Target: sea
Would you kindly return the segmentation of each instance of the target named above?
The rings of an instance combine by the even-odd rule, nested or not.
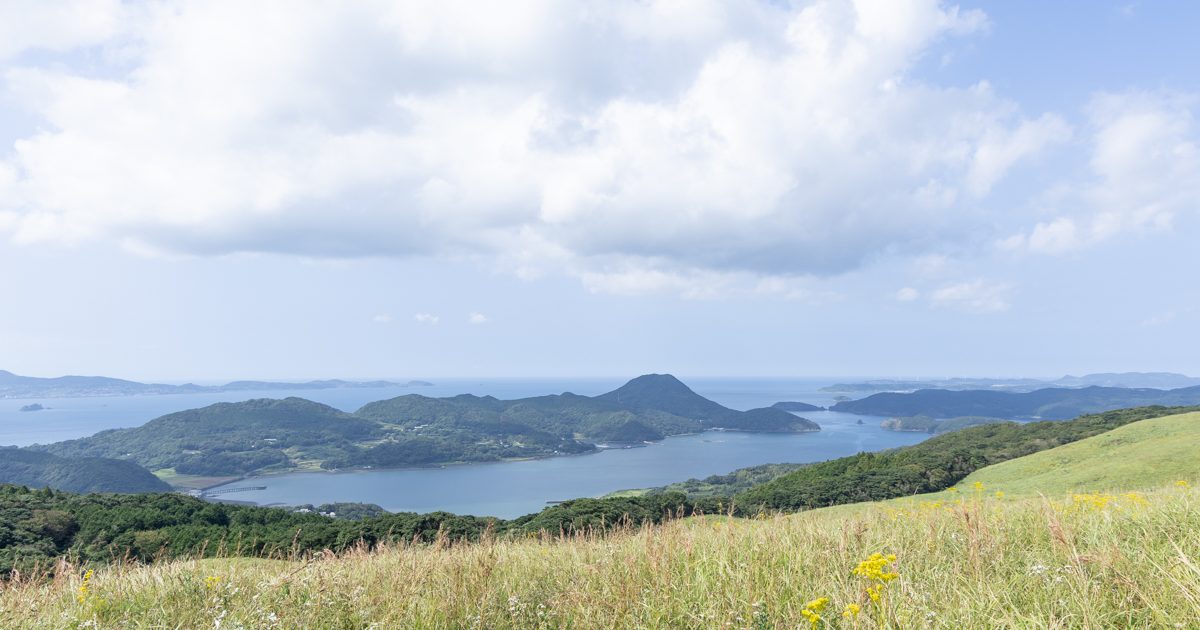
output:
[[[261,505],[293,505],[350,502],[375,503],[393,512],[449,512],[510,518],[540,510],[552,502],[581,497],[600,496],[618,490],[659,486],[767,463],[807,463],[913,444],[927,438],[926,434],[886,431],[878,425],[883,418],[825,411],[799,413],[822,426],[820,433],[774,434],[715,431],[672,437],[639,447],[605,449],[595,453],[512,462],[455,465],[427,468],[294,473],[247,478],[221,488],[235,490],[221,497]],[[366,403],[412,393],[440,397],[467,393],[507,399],[570,392],[583,395],[597,395],[619,387],[627,379],[492,379],[438,379],[432,386],[249,391],[188,394],[31,399],[0,399],[0,444],[22,446],[84,437],[106,429],[135,427],[164,414],[223,402],[299,396],[351,412]],[[745,410],[784,401],[800,401],[822,406],[833,405],[835,394],[820,390],[829,384],[861,378],[682,378],[697,393],[731,408]],[[22,413],[20,407],[37,402],[47,409]]]

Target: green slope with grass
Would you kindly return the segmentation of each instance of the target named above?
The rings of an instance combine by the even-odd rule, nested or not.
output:
[[[1129,501],[1078,504],[1069,496],[997,500],[987,495],[955,507],[900,511],[889,505],[870,504],[852,513],[830,514],[828,509],[756,520],[709,517],[629,530],[612,536],[489,538],[477,544],[392,544],[371,550],[355,546],[337,553],[309,552],[273,559],[210,559],[96,567],[94,573],[64,560],[55,579],[13,578],[0,591],[0,621],[12,629],[110,628],[149,629],[276,628],[481,628],[498,629],[721,628],[855,630],[874,628],[1016,629],[1195,628],[1200,615],[1200,490],[1170,486]]]
[[[751,488],[735,497],[740,514],[752,514],[757,511],[798,511],[844,504],[883,500],[937,492],[959,484],[969,475],[986,467],[1096,436],[1117,428],[1149,419],[1200,411],[1196,408],[1169,408],[1156,406],[1113,411],[1083,416],[1071,421],[1049,421],[1025,424],[1009,423],[981,425],[938,435],[916,445],[875,453],[865,453],[812,464]]]
[[[1188,413],[1136,422],[1090,438],[983,468],[966,477],[959,485],[968,489],[978,482],[988,489],[998,489],[1011,494],[1090,492],[1117,490],[1135,490],[1158,487],[1180,480],[1193,481],[1200,472],[1200,413]]]

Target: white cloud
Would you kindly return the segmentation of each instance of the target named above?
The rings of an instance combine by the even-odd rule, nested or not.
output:
[[[36,50],[65,51],[80,47],[99,44],[113,37],[118,31],[123,20],[129,18],[124,13],[119,0],[58,0],[51,2],[40,0],[7,0],[0,4],[0,61],[31,49]]]
[[[1070,126],[1059,116],[1046,114],[1039,118],[1022,122],[1014,129],[998,128],[991,130],[976,147],[967,177],[967,188],[976,196],[986,195],[997,182],[1001,180],[1013,165],[1024,159],[1042,152],[1048,146],[1064,142],[1071,136]]]
[[[894,297],[897,301],[904,302],[911,302],[917,300],[920,296],[920,292],[916,289],[912,287],[904,287],[897,291]]]
[[[926,278],[938,278],[946,275],[954,270],[955,265],[951,258],[943,254],[934,253],[920,256],[914,259],[912,263],[913,270],[919,277]]]
[[[765,297],[818,304],[839,301],[844,297],[835,291],[811,288],[810,281],[804,278],[774,275],[765,277],[746,272],[713,271],[701,269],[662,269],[628,264],[622,268],[609,267],[596,272],[584,270],[579,272],[582,283],[590,292],[624,296],[649,295],[667,293],[691,300],[706,300]]]
[[[489,322],[489,319],[483,314],[477,312],[473,312],[468,316],[467,320],[469,324],[476,325],[481,325]]]
[[[1026,240],[1026,245],[1031,251],[1054,254],[1068,252],[1073,250],[1080,246],[1075,223],[1071,218],[1060,217],[1050,222],[1037,224]]]
[[[378,314],[372,317],[372,322],[378,324],[389,324],[393,322],[393,317],[388,314]]]
[[[418,324],[427,325],[437,325],[441,319],[437,315],[428,313],[418,313],[414,315],[414,319]]]
[[[1090,122],[1090,175],[1087,181],[1073,182],[1050,192],[1051,205],[1064,214],[1048,222],[1038,222],[1029,233],[1019,233],[998,241],[1002,249],[1050,254],[1061,254],[1101,243],[1118,235],[1170,230],[1178,214],[1200,210],[1200,145],[1193,113],[1198,99],[1169,94],[1133,92],[1118,94],[1103,94],[1093,98],[1087,109]]]
[[[1097,128],[1091,165],[1098,181],[1083,193],[1097,213],[1093,225],[1094,239],[1102,240],[1126,230],[1170,227],[1176,214],[1184,210],[1195,211],[1200,208],[1200,152],[1193,112],[1196,99],[1160,94],[1131,93],[1101,95],[1090,105],[1090,116]]]
[[[990,313],[1008,310],[1010,306],[1008,297],[1012,289],[1011,285],[1000,283],[990,283],[983,280],[977,280],[948,285],[934,291],[931,296],[931,301],[934,306],[954,309],[974,313]]]
[[[1016,165],[1066,137],[1065,123],[1051,114],[1028,119],[984,82],[966,89],[922,83],[910,74],[915,63],[948,36],[967,36],[987,28],[985,15],[929,0],[821,0],[792,8],[784,3],[721,0],[569,3],[529,0],[492,5],[469,2],[301,4],[180,2],[121,26],[123,31],[92,29],[122,53],[120,72],[94,73],[57,66],[5,68],[4,87],[42,119],[42,131],[16,142],[9,167],[18,174],[0,226],[19,242],[111,240],[136,251],[205,255],[247,251],[321,257],[386,256],[475,257],[525,277],[563,269],[593,290],[623,293],[669,291],[700,298],[718,290],[754,291],[765,278],[791,285],[798,276],[835,274],[860,267],[885,252],[920,255],[979,226],[977,214],[962,211],[963,198],[987,195]]]

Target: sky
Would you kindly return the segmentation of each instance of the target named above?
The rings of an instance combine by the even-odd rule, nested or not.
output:
[[[1103,371],[1174,371],[1200,375],[1200,143],[1199,4],[1191,2],[845,0],[431,1],[313,3],[212,1],[10,0],[0,3],[0,368],[28,375],[99,374],[154,381],[216,381],[232,379],[619,376],[664,371],[686,376],[1054,376]]]

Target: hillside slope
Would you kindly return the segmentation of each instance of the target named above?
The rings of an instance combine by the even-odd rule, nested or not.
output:
[[[607,537],[499,540],[463,545],[433,544],[280,559],[188,560],[145,567],[100,568],[93,574],[80,568],[48,583],[15,581],[0,592],[0,617],[8,628],[401,628],[954,628],[1188,628],[1200,615],[1200,491],[1172,487],[1138,496],[1140,500],[1078,505],[1068,497],[1000,501],[985,497],[954,507],[899,512],[883,504],[840,516],[824,510],[758,521],[717,518],[694,519]]]
[[[1013,423],[987,424],[938,435],[916,445],[875,453],[865,453],[811,464],[740,493],[735,498],[739,511],[751,514],[760,509],[775,511],[795,511],[894,498],[940,491],[959,483],[965,477],[981,468],[1098,435],[1118,427],[1147,419],[1198,411],[1196,407],[1182,408],[1144,407],[1082,416],[1072,421],[1051,421],[1023,424]]]
[[[1011,494],[1085,492],[1144,489],[1168,485],[1178,480],[1193,480],[1200,471],[1200,413],[1189,413],[1136,422],[1090,438],[980,469],[965,478],[959,485],[966,489],[979,482],[989,489],[999,489]]]
[[[173,468],[177,473],[192,475],[238,475],[273,466],[287,465],[291,460],[287,448],[334,449],[343,447],[348,441],[373,439],[381,435],[377,423],[350,415],[328,406],[299,398],[288,398],[283,400],[259,399],[235,403],[218,403],[207,407],[168,414],[135,428],[107,430],[85,438],[31,447],[65,457],[99,457],[128,459],[151,470]]]
[[[2,448],[0,452],[0,484],[14,484],[37,488],[49,487],[53,489],[79,493],[100,492],[130,493],[145,492],[170,492],[170,486],[136,464],[128,461],[92,457],[64,458],[52,454],[13,448]]]

